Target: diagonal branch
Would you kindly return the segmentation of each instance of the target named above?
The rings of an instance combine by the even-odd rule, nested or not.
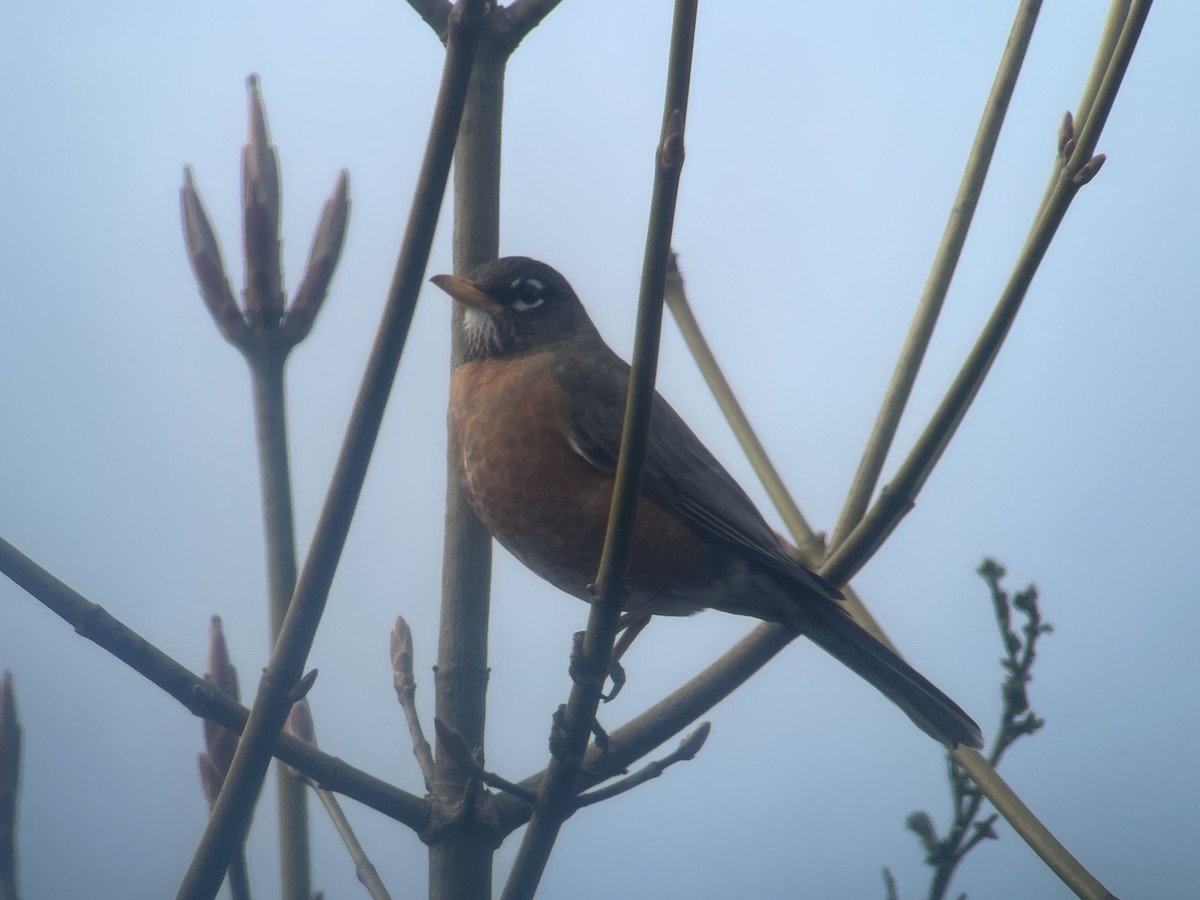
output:
[[[668,768],[677,763],[694,759],[706,741],[711,730],[710,723],[704,722],[683,740],[678,748],[666,757],[652,762],[633,774],[597,790],[579,795],[575,801],[575,810],[615,797],[662,775]]]
[[[831,545],[836,547],[862,518],[877,483],[917,376],[962,251],[985,180],[1007,110],[1041,8],[1041,0],[1023,0],[1018,10],[988,98],[944,232],[871,435],[831,539]]]
[[[849,580],[870,558],[915,503],[915,499],[961,423],[1000,350],[1048,247],[1079,189],[1093,177],[1104,157],[1092,157],[1103,122],[1107,117],[1150,6],[1149,0],[1135,3],[1116,46],[1088,119],[1081,123],[1078,141],[1072,136],[1062,142],[1045,205],[1038,214],[1007,283],[992,314],[941,403],[890,484],[844,542],[834,547],[820,573],[839,585]]]
[[[395,273],[380,327],[370,356],[327,497],[294,596],[258,690],[257,696],[227,779],[178,893],[179,898],[206,900],[215,896],[230,856],[248,826],[274,745],[291,706],[290,691],[299,679],[318,626],[362,486],[405,341],[421,284],[447,180],[477,39],[482,0],[465,3],[463,13],[452,22],[449,45],[431,129]]]
[[[563,822],[570,814],[579,764],[588,742],[610,660],[626,592],[625,581],[653,398],[664,290],[683,155],[683,140],[698,0],[676,0],[661,137],[658,148],[640,295],[633,361],[608,526],[576,676],[563,717],[562,751],[552,757],[538,792],[538,801],[503,893],[503,900],[520,900],[533,897]]]
[[[249,711],[151,644],[103,609],[71,589],[4,540],[0,538],[0,571],[75,629],[83,637],[98,645],[181,703],[190,713],[215,722],[233,733],[242,734]],[[322,753],[285,734],[277,738],[272,753],[326,789],[343,794],[418,831],[425,826],[430,807],[424,799],[392,786],[329,755]]]
[[[603,760],[611,766],[628,765],[683,729],[743,683],[785,646],[795,636],[779,626],[761,624],[694,679],[612,734]],[[960,748],[954,757],[1003,816],[1068,886],[1085,897],[1108,897],[1108,891],[1069,854],[977,752]],[[1057,198],[1052,218],[1040,214],[1016,269],[1026,286],[1073,194],[1096,171],[1093,159],[1089,157],[1076,168],[1060,159],[1049,195]],[[1121,31],[1121,39],[1113,45],[1111,59],[1101,80],[1108,94],[1095,108],[1108,111],[1149,8],[1149,2],[1136,3]],[[821,574],[841,583],[859,569],[872,551],[866,542],[853,539],[838,549]],[[528,811],[509,798],[502,797],[497,801],[507,827],[515,828],[528,819]],[[1009,316],[1007,324],[989,323],[989,328],[1000,329],[1001,340],[1016,311],[1010,295],[1015,290],[1011,282],[997,307],[996,318],[1003,309]],[[892,501],[892,526],[880,529],[888,533],[908,508]],[[521,787],[536,788],[545,774],[540,773],[522,781]],[[581,790],[603,779],[583,776],[577,786]],[[597,763],[600,755],[594,748],[584,759],[585,766]],[[978,386],[964,393],[968,403]],[[1080,155],[1094,151],[1094,141]],[[984,365],[979,377],[987,373]],[[944,437],[948,442],[952,429]]]

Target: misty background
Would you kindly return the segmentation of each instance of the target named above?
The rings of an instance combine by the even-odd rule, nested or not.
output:
[[[182,252],[177,199],[184,164],[192,165],[236,287],[240,287],[239,158],[245,135],[245,76],[258,71],[282,168],[285,275],[295,288],[322,203],[345,166],[353,201],[346,249],[315,331],[291,356],[289,421],[300,553],[307,548],[388,286],[430,118],[444,49],[402,0],[172,4],[130,0],[96,6],[51,0],[0,7],[0,535],[194,671],[202,672],[209,615],[221,614],[246,699],[267,656],[265,578],[249,380],[243,360],[215,332]],[[1007,565],[1011,592],[1036,581],[1053,634],[1043,639],[1030,698],[1047,727],[1011,750],[999,771],[1084,865],[1120,897],[1194,897],[1200,777],[1188,762],[1200,737],[1195,563],[1200,495],[1200,228],[1197,177],[1200,6],[1163,2],[1153,11],[1099,146],[1109,162],[1075,200],[990,378],[913,511],[853,584],[910,661],[975,716],[990,740],[999,715],[1000,645],[978,563],[988,554]],[[1016,4],[864,4],[704,3],[700,15],[675,242],[693,308],[759,434],[815,528],[833,528],[950,207]],[[891,867],[904,898],[924,895],[929,876],[904,816],[925,808],[942,830],[950,821],[942,752],[882,697],[802,640],[712,712],[713,734],[698,758],[630,794],[578,814],[566,827],[543,881],[543,897],[882,897],[881,866]],[[173,896],[208,815],[196,772],[201,722],[6,581],[0,581],[0,667],[13,670],[26,745],[17,847],[26,898]],[[513,54],[506,80],[501,252],[543,258],[569,278],[612,345],[629,356],[666,66],[670,3],[565,1]],[[422,784],[391,684],[387,631],[401,612],[415,631],[419,705],[431,729],[443,507],[449,301],[431,285],[423,294],[368,481],[309,665],[321,671],[311,699],[322,749],[418,794]],[[1077,0],[1044,7],[961,264],[885,478],[926,422],[1003,286],[1050,174],[1059,119],[1079,103],[1106,6]],[[492,614],[487,766],[517,780],[545,766],[550,713],[567,695],[570,634],[584,626],[586,607],[549,588],[498,548]],[[600,719],[614,728],[687,679],[754,625],[710,612],[654,624],[625,659],[631,681]],[[658,386],[777,524],[777,520],[671,324],[665,326]],[[976,899],[1068,896],[1068,891],[1002,821],[999,840],[970,854],[952,886]],[[347,802],[358,836],[396,898],[424,895],[426,849],[406,828]],[[313,802],[314,884],[330,897],[360,896],[352,865],[321,809]],[[278,892],[272,778],[249,840],[252,884],[260,898]],[[450,270],[449,211],[445,212],[428,274]],[[505,878],[520,834],[497,852],[496,877]]]

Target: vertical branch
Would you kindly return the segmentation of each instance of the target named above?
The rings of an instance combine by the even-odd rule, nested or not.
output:
[[[460,733],[472,748],[483,748],[484,738],[492,539],[470,507],[458,477],[458,459],[448,458],[442,596],[435,695],[436,717]],[[467,272],[497,256],[499,243],[499,186],[503,83],[508,51],[486,33],[479,42],[456,147],[454,174],[454,271]],[[455,827],[441,832],[429,851],[430,900],[481,900],[491,896],[493,836],[470,814]],[[438,743],[433,790],[437,802],[452,805],[463,801],[472,777]],[[452,304],[452,368],[464,357],[461,304]]]
[[[247,355],[251,372],[267,556],[270,638],[273,646],[280,632],[296,583],[295,531],[285,410],[285,352]],[[286,900],[309,900],[311,893],[311,857],[307,794],[301,781],[287,767],[276,765],[281,883],[281,896]]]
[[[0,900],[19,900],[16,845],[17,797],[19,788],[22,746],[21,728],[17,713],[12,674],[6,669],[0,676]]]
[[[656,153],[656,166],[643,269],[633,361],[608,526],[593,598],[572,688],[562,718],[561,750],[552,756],[538,792],[538,800],[502,896],[504,900],[526,900],[534,895],[569,808],[609,665],[625,594],[625,580],[653,399],[663,301],[676,201],[683,159],[683,140],[698,0],[676,0],[662,130]]]
[[[421,285],[445,187],[467,87],[483,2],[469,2],[451,24],[446,60],[429,138],[388,299],[313,541],[279,637],[259,686],[257,696],[227,779],[177,896],[202,900],[214,897],[232,854],[245,833],[264,778],[271,751],[292,704],[299,698],[301,673],[316,632],[365,477]]]

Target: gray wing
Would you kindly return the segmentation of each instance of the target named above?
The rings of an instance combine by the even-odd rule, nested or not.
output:
[[[671,511],[705,537],[735,549],[792,580],[815,594],[834,600],[842,598],[838,590],[784,553],[775,535],[748,496],[662,397],[656,392],[642,480],[642,492]],[[615,473],[629,379],[629,365],[603,346],[604,359],[578,356],[565,362],[557,376],[572,401],[572,438],[576,450],[595,467]]]

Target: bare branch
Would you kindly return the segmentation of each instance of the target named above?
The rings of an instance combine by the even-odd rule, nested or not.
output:
[[[51,575],[4,540],[0,538],[0,571],[74,628],[83,637],[90,640],[170,695],[195,715],[215,721],[232,732],[242,733],[249,712],[103,610]],[[280,735],[272,749],[273,754],[327,789],[346,795],[420,832],[430,815],[427,801],[390,785],[333,757],[311,748],[288,735]]]
[[[706,741],[711,730],[711,723],[704,722],[683,740],[675,751],[662,759],[654,761],[632,775],[599,789],[578,796],[574,804],[577,809],[615,797],[661,775],[671,766],[677,763],[694,759]]]
[[[374,900],[391,900],[376,870],[356,836],[335,795],[331,792],[309,782],[325,807],[337,831],[355,864],[357,876]],[[288,719],[287,730],[297,738],[313,748],[317,746],[314,724],[308,702],[302,701],[294,705]],[[293,769],[293,773],[299,777],[299,772]]]

